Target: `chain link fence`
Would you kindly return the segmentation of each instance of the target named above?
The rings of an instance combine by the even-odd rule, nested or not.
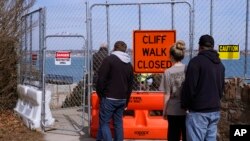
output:
[[[85,13],[84,2],[83,5],[64,5],[50,6],[45,9],[42,8],[31,12],[23,17],[22,22],[22,30],[25,31],[21,39],[21,45],[19,65],[20,67],[19,73],[20,79],[19,83],[21,84],[34,86],[43,91],[42,109],[45,110],[45,105],[46,101],[51,99],[50,104],[50,108],[52,112],[52,115],[56,120],[55,124],[50,127],[44,127],[44,130],[53,128],[57,129],[73,131],[80,131],[83,127],[83,121],[84,113],[82,108],[84,103],[83,100],[86,99],[84,94],[84,75],[86,72],[86,40],[83,34],[85,30],[84,22],[85,18]],[[47,90],[51,92],[51,98],[48,98],[45,93]],[[42,114],[42,123],[45,123],[44,114]],[[58,12],[66,10],[68,12]],[[66,21],[65,19],[71,19]],[[41,112],[47,114],[43,111]]]
[[[118,40],[122,40],[126,42],[128,46],[128,52],[132,58],[133,48],[133,30],[176,30],[176,40],[180,39],[185,41],[187,46],[187,53],[183,62],[187,64],[190,59],[197,54],[199,37],[204,34],[210,34],[214,36],[215,40],[215,50],[220,45],[225,45],[232,44],[240,46],[240,60],[223,60],[226,70],[226,77],[240,77],[249,78],[250,76],[249,33],[249,5],[247,0],[207,0],[205,1],[193,0],[182,1],[178,0],[146,3],[118,3],[120,4],[109,3],[95,4],[92,0],[90,4],[86,3],[65,5],[53,5],[46,7],[46,28],[43,26],[39,12],[28,15],[24,18],[22,28],[25,29],[32,24],[32,30],[28,30],[21,39],[22,46],[20,64],[20,83],[35,85],[40,88],[52,91],[52,98],[51,105],[52,113],[56,120],[55,128],[64,130],[79,131],[83,126],[83,121],[85,110],[85,106],[89,108],[86,112],[90,112],[89,102],[90,94],[95,90],[93,86],[95,79],[95,64],[101,64],[103,57],[111,53],[113,48],[114,43]],[[158,91],[161,78],[161,74],[135,74],[135,81],[133,90]],[[93,54],[97,52],[103,43],[107,44],[106,46],[107,52],[101,54],[102,57],[98,57],[94,60]],[[146,83],[142,84],[140,78],[145,77]],[[70,122],[70,128],[66,122]],[[42,44],[46,41],[45,45]]]
[[[132,34],[134,30],[167,30],[172,29],[176,30],[177,34],[176,38],[185,41],[187,46],[187,53],[183,63],[189,64],[187,63],[192,57],[197,55],[198,51],[198,41],[200,36],[204,34],[209,34],[214,36],[215,42],[215,49],[218,50],[219,45],[239,45],[240,49],[240,60],[222,60],[226,68],[226,78],[234,77],[249,78],[249,71],[250,67],[249,62],[249,51],[248,49],[249,41],[247,37],[249,33],[249,17],[249,7],[247,4],[248,0],[238,1],[234,0],[229,2],[225,0],[220,1],[216,0],[198,1],[194,0],[182,1],[174,0],[170,2],[140,3],[119,3],[95,4],[91,6],[90,23],[91,21],[91,31],[90,33],[91,41],[90,45],[93,50],[98,49],[101,42],[107,42],[109,51],[111,51],[116,40],[122,40],[126,42],[129,48],[133,49],[133,38]],[[160,74],[152,74],[145,77],[153,78],[153,83],[149,87],[141,86],[138,82],[138,78],[146,74],[136,74],[134,90],[158,90],[159,82],[161,78]],[[132,55],[132,49],[127,51]]]
[[[35,86],[41,89],[42,89],[42,79],[43,67],[42,69],[43,61],[43,55],[42,51],[44,38],[44,28],[45,30],[44,23],[44,11],[43,9],[39,9],[25,15],[22,17],[21,28],[23,35],[21,36],[20,43],[20,47],[21,45],[19,52],[20,57],[19,64],[19,76],[20,80],[18,81],[22,84],[26,84]]]
[[[176,24],[172,25],[171,18],[172,20],[171,7],[174,5],[170,2],[165,2],[161,3],[135,3],[113,4],[97,4],[91,6],[91,40],[92,50],[98,49],[102,41],[108,43],[108,49],[111,53],[114,43],[119,40],[122,40],[126,42],[128,46],[128,52],[132,58],[133,38],[133,30],[164,30],[173,28],[177,30],[177,39],[182,38],[186,43],[191,45],[191,18],[189,18],[191,15],[191,7],[189,3],[183,2],[174,3],[176,8],[181,9],[183,12],[175,14],[177,18],[182,20],[181,24]],[[135,77],[133,90],[141,90],[158,91],[161,79],[161,74],[135,74]],[[103,60],[97,60],[100,62]],[[99,14],[102,13],[102,16]]]
[[[83,108],[82,108],[84,101],[84,88],[85,82],[83,81],[84,75],[86,69],[85,48],[85,37],[78,35],[50,35],[46,37],[46,47],[44,65],[45,63],[45,89],[52,92],[50,107],[52,111],[52,114],[57,121],[53,128],[62,129],[69,129],[69,128],[73,131],[82,129],[83,123]],[[67,125],[72,125],[72,128],[71,128]],[[77,125],[75,128],[75,122]],[[69,124],[68,122],[73,122]]]
[[[84,106],[86,98],[85,97],[85,84],[86,66],[86,55],[87,53],[85,36],[86,30],[85,22],[86,18],[86,9],[84,3],[78,4],[73,4],[67,5],[63,4],[56,5],[52,5],[46,8],[46,29],[45,46],[46,46],[44,59],[45,89],[52,92],[50,107],[52,112],[52,116],[56,119],[56,121],[53,127],[48,127],[48,130],[52,128],[61,130],[70,131],[82,131],[84,124]],[[65,12],[59,12],[61,11],[67,11]]]
[[[245,77],[250,78],[249,68],[250,70],[249,63],[249,40],[247,40],[247,34],[249,34],[249,19],[246,18],[249,17],[249,12],[246,11],[249,10],[249,6],[247,7],[247,0],[238,1],[234,0],[230,1],[222,0],[221,1],[215,0],[212,0],[204,2],[199,1],[195,1],[195,42],[196,44],[198,41],[198,37],[204,33],[208,33],[214,36],[215,42],[215,49],[218,49],[218,45],[239,45],[240,49],[240,60],[223,60],[223,64],[225,65],[226,69],[226,77]]]

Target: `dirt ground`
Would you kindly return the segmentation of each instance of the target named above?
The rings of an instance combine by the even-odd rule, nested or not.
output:
[[[7,110],[3,110],[5,111],[0,111],[0,141],[45,141],[42,133],[38,131],[33,131],[29,129],[25,126],[21,120],[14,112],[15,111]]]

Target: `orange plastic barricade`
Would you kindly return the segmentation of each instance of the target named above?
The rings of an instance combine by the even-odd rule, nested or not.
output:
[[[167,138],[168,124],[167,120],[164,120],[161,114],[156,116],[154,115],[150,115],[155,111],[159,113],[163,108],[164,104],[164,97],[163,92],[133,92],[131,96],[130,101],[128,107],[128,111],[130,111],[130,114],[128,115],[125,114],[123,118],[124,136],[124,138],[129,139],[155,139],[166,140]],[[99,112],[99,102],[97,94],[94,92],[91,96],[91,104],[92,108],[91,110],[92,118],[90,127],[91,135],[92,137],[96,137],[98,128],[99,116],[98,118]],[[113,133],[113,127],[111,123],[110,128],[111,126],[111,130]]]

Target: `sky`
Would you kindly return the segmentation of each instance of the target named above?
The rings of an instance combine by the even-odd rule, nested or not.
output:
[[[109,27],[110,35],[110,48],[116,40],[123,40],[128,44],[129,48],[132,48],[133,42],[133,31],[138,30],[140,26],[142,30],[171,30],[171,5],[167,4],[162,5],[143,5],[141,8],[141,24],[139,27],[139,21],[138,6],[110,6],[109,9],[110,29]],[[86,25],[86,4],[87,0],[37,0],[37,1],[33,8],[34,10],[40,7],[46,7],[46,35],[81,35],[87,38]],[[246,25],[245,21],[246,17],[246,0],[214,0],[213,31],[216,46],[223,44],[235,44],[240,45],[241,50],[245,49]],[[193,48],[197,50],[197,43],[200,36],[204,34],[210,34],[210,0],[195,0],[194,38]],[[100,44],[107,41],[108,31],[107,33],[106,6],[94,6],[91,11],[92,15],[91,19],[92,21],[92,45],[94,49],[98,48]],[[175,29],[177,33],[177,39],[181,39],[185,41],[189,49],[191,45],[189,38],[190,33],[189,30],[189,8],[187,4],[176,4],[174,7],[174,17]],[[78,39],[74,38],[68,39],[56,39],[48,39],[48,43],[51,44],[51,49],[78,49],[82,47],[83,39]],[[128,3],[132,2],[135,3],[139,2],[143,3],[152,2],[166,2],[166,0],[107,0],[108,3]],[[106,3],[106,0],[89,0],[89,6],[98,3]],[[186,0],[192,5],[193,0]]]

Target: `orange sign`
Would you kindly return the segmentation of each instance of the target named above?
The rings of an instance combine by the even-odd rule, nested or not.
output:
[[[137,73],[163,73],[165,69],[171,67],[172,65],[171,61],[170,60],[170,47],[175,43],[176,39],[176,31],[174,30],[152,30],[154,31],[148,30],[136,30],[133,35],[134,41],[133,40],[134,60],[134,71]]]

